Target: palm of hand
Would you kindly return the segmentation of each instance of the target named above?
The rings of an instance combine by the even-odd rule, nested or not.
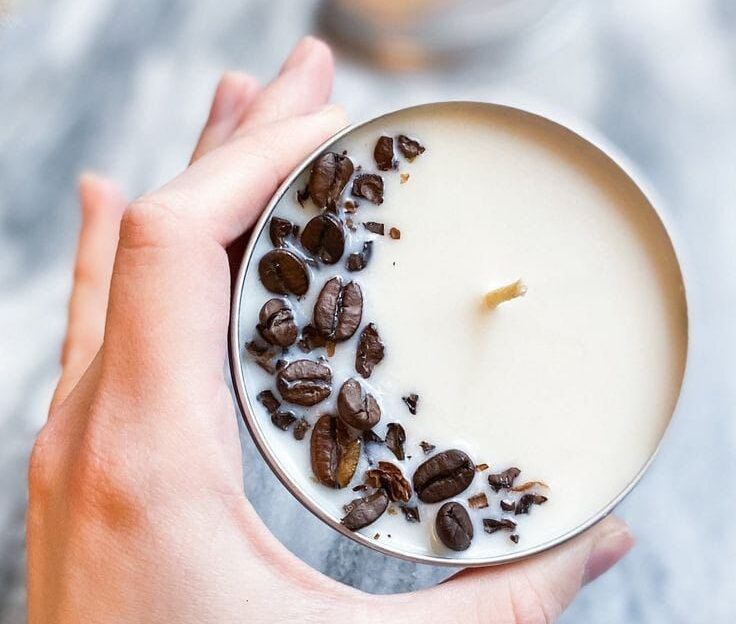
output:
[[[583,584],[614,564],[632,545],[624,524],[611,518],[567,545],[530,561],[498,568],[463,572],[440,586],[412,594],[373,597],[330,580],[295,558],[267,531],[243,494],[241,457],[234,410],[223,375],[230,278],[226,247],[247,231],[282,178],[313,148],[345,124],[336,107],[319,108],[328,98],[332,77],[332,55],[323,43],[307,38],[290,55],[276,80],[262,89],[246,74],[225,74],[189,168],[165,187],[128,205],[113,183],[96,177],[84,176],[80,188],[83,218],[62,374],[46,426],[38,438],[31,461],[28,524],[29,608],[30,622],[171,622],[376,621],[428,621],[439,615],[445,620],[534,623],[554,620]]]

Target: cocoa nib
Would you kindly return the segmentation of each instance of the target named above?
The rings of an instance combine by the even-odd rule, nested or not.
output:
[[[354,168],[352,161],[346,156],[332,152],[328,152],[317,158],[312,167],[308,184],[308,192],[312,200],[319,208],[334,207],[353,172]]]
[[[307,432],[311,426],[307,420],[303,418],[299,418],[296,422],[292,431],[295,439],[300,441],[303,440]]]
[[[254,340],[245,344],[245,350],[254,360],[260,367],[270,374],[276,373],[276,368],[273,363],[273,359],[276,355],[278,351],[272,347],[263,343]]]
[[[421,519],[418,507],[414,506],[410,506],[402,505],[400,508],[404,515],[407,522],[412,523],[416,523],[421,522]]]
[[[385,349],[375,324],[370,323],[362,330],[357,348],[355,366],[358,373],[365,378],[369,378],[372,373],[375,366],[383,360]]]
[[[270,219],[269,230],[270,239],[275,248],[284,245],[284,239],[292,232],[294,225],[286,219],[274,216]]]
[[[512,487],[515,480],[519,475],[521,471],[517,467],[512,467],[502,472],[488,475],[488,481],[492,489],[496,492],[500,491],[502,489],[507,489]]]
[[[274,425],[280,429],[284,431],[288,430],[289,428],[297,419],[293,412],[289,411],[278,411],[271,414],[271,420]]]
[[[430,443],[425,441],[421,441],[420,446],[425,455],[431,453],[436,447],[436,446]]]
[[[372,254],[372,241],[363,242],[363,249],[359,252],[349,254],[346,264],[346,267],[348,271],[354,272],[363,270],[367,266]]]
[[[401,398],[407,406],[409,410],[412,415],[416,415],[417,411],[417,406],[419,398],[419,394],[413,393],[407,396]]]
[[[492,534],[500,530],[514,531],[517,526],[515,522],[509,519],[503,519],[483,518],[484,531],[487,533]]]
[[[418,141],[410,138],[405,135],[398,135],[398,144],[399,150],[407,160],[412,161],[419,155],[423,153],[425,149]]]
[[[278,400],[274,395],[272,391],[268,390],[264,390],[259,393],[256,398],[260,402],[261,402],[269,414],[275,413],[279,408],[281,404]]]
[[[313,325],[309,324],[302,329],[302,333],[298,343],[299,348],[304,352],[308,353],[315,349],[326,345],[326,339]]]
[[[381,136],[376,143],[374,150],[374,159],[379,170],[385,171],[396,168],[397,164],[394,159],[393,142],[393,138],[388,136]]]
[[[383,203],[383,198],[384,190],[383,179],[378,174],[362,174],[355,177],[352,187],[352,194],[357,197],[363,198],[375,204],[379,205]]]
[[[388,493],[390,500],[397,502],[407,502],[411,496],[411,488],[409,483],[404,476],[400,468],[389,462],[379,460],[377,468],[370,469],[366,472],[364,480],[366,484],[375,488],[382,487]]]
[[[474,509],[479,509],[488,507],[488,501],[487,497],[485,493],[481,492],[468,498],[468,502],[470,507]]]
[[[528,514],[532,505],[541,505],[547,501],[548,497],[538,494],[525,494],[520,498],[516,504],[515,515]]]
[[[392,452],[398,460],[403,461],[405,457],[404,444],[406,439],[406,435],[404,429],[400,423],[390,423],[387,427],[387,431],[385,439],[385,444]]]
[[[507,512],[511,512],[515,510],[516,506],[516,502],[506,499],[502,499],[500,502],[500,507],[503,511]]]
[[[363,223],[365,229],[372,233],[383,236],[385,231],[385,225],[382,223],[369,221]]]

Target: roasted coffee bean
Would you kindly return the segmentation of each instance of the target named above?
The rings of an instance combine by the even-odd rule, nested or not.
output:
[[[344,507],[346,515],[340,522],[347,528],[354,531],[360,529],[369,525],[378,519],[386,510],[389,501],[388,496],[383,489],[379,489],[374,493],[366,497],[355,499]]]
[[[382,204],[384,191],[383,179],[378,174],[363,174],[358,176],[353,180],[352,191],[352,195],[363,198],[377,205]]]
[[[379,461],[377,468],[369,469],[366,473],[364,479],[365,483],[375,488],[382,487],[387,491],[390,499],[395,502],[407,502],[411,496],[411,486],[404,476],[400,468],[392,463],[384,461]]]
[[[269,414],[275,413],[279,408],[281,404],[278,400],[270,390],[265,390],[257,394],[257,400],[262,403],[265,408]]]
[[[404,135],[398,135],[398,145],[399,149],[405,158],[411,162],[416,157],[424,152],[425,148],[419,142]]]
[[[470,546],[474,533],[473,526],[467,511],[459,502],[448,502],[441,506],[437,514],[435,521],[435,525],[436,533],[441,542],[447,547],[456,551],[464,551]]]
[[[432,452],[436,447],[436,446],[430,443],[425,441],[421,441],[420,443],[420,447],[421,447],[424,454],[428,454]]]
[[[245,348],[247,352],[261,368],[270,374],[276,373],[276,368],[273,362],[273,358],[277,355],[277,350],[271,346],[254,340],[245,344]]]
[[[369,430],[379,422],[381,415],[381,410],[375,398],[370,394],[363,395],[362,387],[358,381],[352,378],[343,384],[339,392],[337,401],[338,413],[343,422],[352,427],[364,431]]]
[[[502,499],[500,502],[500,507],[503,511],[507,512],[511,512],[515,510],[516,506],[516,502],[506,499]]]
[[[400,508],[404,515],[407,522],[412,523],[416,523],[421,522],[421,519],[418,507],[414,506],[410,506],[402,505]]]
[[[382,236],[384,235],[385,227],[383,223],[370,221],[363,223],[365,229],[372,233],[377,234]]]
[[[416,415],[417,411],[417,406],[419,398],[419,394],[413,393],[407,396],[401,398],[407,406],[409,410],[412,415]]]
[[[362,270],[367,266],[372,254],[372,241],[363,242],[363,247],[361,251],[349,255],[346,263],[346,267],[348,271],[354,272]]]
[[[339,219],[331,213],[324,213],[311,219],[304,228],[300,238],[302,246],[325,264],[336,264],[343,256],[345,245],[345,236],[343,226]]]
[[[406,436],[405,431],[401,424],[397,423],[390,423],[387,427],[387,431],[385,441],[386,446],[391,450],[398,460],[403,461],[405,457],[404,444],[406,440]]]
[[[420,500],[426,503],[433,503],[453,497],[465,490],[471,483],[475,474],[473,461],[462,451],[454,449],[441,452],[431,457],[418,467],[413,476],[413,486]]]
[[[272,244],[276,247],[281,247],[284,243],[284,239],[293,231],[293,226],[291,222],[280,217],[275,216],[270,219],[269,229],[269,233]]]
[[[341,277],[336,276],[326,283],[318,296],[313,310],[314,324],[317,329],[327,340],[339,342],[349,339],[355,332],[359,326],[362,318],[363,302],[362,292],[358,284],[351,281],[344,285]]]
[[[391,169],[396,168],[397,164],[394,159],[393,138],[386,136],[381,136],[376,143],[374,150],[374,156],[378,169],[383,171],[387,171]]]
[[[392,226],[389,230],[389,237],[394,240],[399,240],[401,237],[401,233],[399,229]]]
[[[310,456],[313,473],[320,483],[333,488],[342,488],[347,486],[352,478],[359,462],[361,447],[361,439],[352,436],[343,423],[333,416],[325,413],[317,421],[312,432],[310,444]]]
[[[488,507],[488,502],[487,495],[482,492],[468,498],[468,502],[469,506],[473,509],[479,509]]]
[[[330,368],[321,363],[309,360],[297,360],[290,363],[277,373],[277,388],[285,401],[304,406],[311,406],[320,402],[329,396],[331,392],[332,377]]]
[[[266,302],[261,309],[259,315],[259,322],[257,329],[263,338],[269,343],[277,346],[286,347],[292,345],[296,340],[298,333],[298,329],[294,320],[294,315],[292,310],[286,301],[277,298],[273,298]]]
[[[347,156],[331,152],[328,152],[320,156],[314,163],[311,170],[308,185],[308,192],[312,200],[319,208],[334,207],[354,170],[353,163]]]
[[[299,418],[294,425],[293,431],[293,435],[295,439],[300,441],[303,440],[307,432],[311,426],[307,420],[303,418]]]
[[[298,343],[299,348],[304,352],[308,353],[315,349],[326,345],[326,339],[313,325],[309,324],[302,329],[302,333]]]
[[[483,518],[484,531],[487,533],[492,534],[500,530],[505,530],[512,531],[516,529],[516,523],[509,519],[501,519]]]
[[[293,412],[289,411],[278,411],[271,414],[271,420],[273,424],[281,430],[286,431],[297,419]]]
[[[309,287],[309,276],[306,265],[297,255],[290,251],[282,248],[278,248],[270,251],[261,258],[258,269],[260,278],[267,290],[277,294],[286,295],[291,293],[297,296],[305,295]]]
[[[385,349],[375,324],[370,323],[362,330],[357,348],[355,366],[358,373],[365,378],[369,378],[372,373],[375,366],[380,363],[384,356]]]
[[[525,494],[520,498],[516,504],[515,515],[528,514],[532,505],[541,505],[547,501],[548,497],[538,494]]]
[[[512,467],[502,472],[489,475],[488,477],[488,481],[492,489],[496,492],[500,491],[502,489],[507,489],[512,487],[515,480],[519,475],[521,471],[517,467]]]

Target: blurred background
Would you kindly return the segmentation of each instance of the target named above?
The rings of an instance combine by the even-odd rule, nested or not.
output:
[[[736,376],[736,262],[736,2],[732,0],[403,0],[306,0],[219,0],[215,3],[190,0],[0,0],[0,326],[2,330],[0,393],[0,623],[25,622],[23,540],[26,465],[33,438],[42,424],[56,375],[78,225],[75,179],[83,169],[94,169],[118,178],[131,197],[166,181],[185,166],[222,70],[243,68],[267,81],[300,35],[316,32],[337,46],[337,74],[334,96],[356,122],[408,104],[447,99],[477,99],[555,109],[597,130],[635,162],[663,198],[686,258],[693,315],[693,345],[688,382],[679,413],[650,473],[619,509],[638,537],[638,545],[620,566],[585,590],[561,620],[565,623],[736,623],[733,564],[736,559]],[[249,475],[249,497],[280,540],[311,565],[344,582],[374,592],[405,591],[435,583],[449,572],[386,558],[335,534],[302,509],[268,471],[245,433],[241,432]]]

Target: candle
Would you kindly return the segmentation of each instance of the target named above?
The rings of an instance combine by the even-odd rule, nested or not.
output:
[[[293,179],[263,221],[241,275],[234,339],[236,384],[259,446],[291,490],[335,527],[339,522],[383,550],[426,561],[484,563],[505,559],[556,541],[597,518],[635,479],[656,449],[676,405],[685,365],[687,341],[686,305],[679,266],[668,235],[651,204],[628,175],[596,147],[558,124],[515,109],[481,104],[451,103],[405,109],[357,127],[323,150],[319,174],[306,191],[314,162]],[[464,539],[448,545],[448,526],[459,518]],[[453,482],[449,490],[438,485],[443,474]]]

